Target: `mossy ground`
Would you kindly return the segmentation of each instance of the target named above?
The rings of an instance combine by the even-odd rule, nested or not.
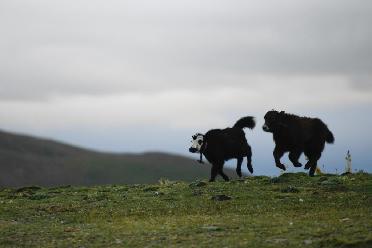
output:
[[[261,177],[249,177],[243,180],[235,180],[230,182],[200,183],[170,182],[165,180],[153,185],[119,185],[88,187],[32,188],[14,189],[0,189],[0,247],[280,247],[372,247],[372,175],[362,173],[344,176],[327,175],[310,178],[303,173],[281,175],[277,178]],[[223,197],[212,200],[216,195],[225,195],[230,197]]]

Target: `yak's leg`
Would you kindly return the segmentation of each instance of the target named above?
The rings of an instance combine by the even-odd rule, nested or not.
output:
[[[317,167],[317,163],[313,164],[315,165],[312,165],[311,169],[310,167],[309,176],[312,177],[313,177],[315,173]]]
[[[253,173],[252,158],[252,150],[250,146],[248,144],[247,155],[247,167],[250,173]]]
[[[294,150],[289,153],[289,160],[292,162],[295,167],[302,167],[302,164],[298,161],[302,153],[302,151],[300,150]]]
[[[306,164],[305,165],[304,169],[307,170],[311,168],[313,163],[313,159],[311,158],[313,158],[313,154],[309,152],[305,152],[305,154],[308,160]]]
[[[304,152],[306,157],[307,157],[308,160],[306,164],[305,165],[304,169],[307,170],[311,168],[312,167],[313,159],[312,161],[313,153],[310,149],[306,148]]]
[[[224,175],[223,168],[223,164],[222,164],[219,169],[219,173],[223,178],[225,181],[229,181],[229,177],[225,174]]]
[[[216,177],[218,173],[218,165],[214,164],[212,164],[211,172],[211,176],[209,182],[214,182]]]
[[[308,161],[305,166],[306,171],[314,166],[315,166],[314,171],[315,172],[317,162],[320,158],[323,150],[324,148],[324,142],[323,144],[317,145],[309,145],[306,147],[305,148],[305,154],[309,160]]]
[[[273,152],[274,157],[276,165],[276,167],[277,167],[283,170],[286,170],[286,167],[280,162],[280,158],[284,155],[285,152],[281,149],[277,147],[276,146]]]
[[[242,163],[243,161],[243,157],[239,157],[238,159],[237,157],[237,165],[236,172],[239,177],[242,177],[241,168]]]
[[[305,165],[308,166],[309,169],[310,167],[309,176],[314,176],[317,166],[317,162],[320,158],[321,156],[321,152],[318,153],[313,155],[309,157],[309,160],[307,164]]]

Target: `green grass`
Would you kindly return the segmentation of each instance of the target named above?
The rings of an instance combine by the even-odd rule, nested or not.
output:
[[[311,178],[303,173],[285,174],[277,178],[261,177],[253,177],[229,182],[199,183],[172,182],[167,180],[151,185],[119,185],[88,187],[79,187],[0,189],[0,247],[282,247],[372,247],[372,175],[362,173],[345,176],[336,176],[330,175]],[[226,195],[232,199],[224,201],[211,200],[215,195]]]

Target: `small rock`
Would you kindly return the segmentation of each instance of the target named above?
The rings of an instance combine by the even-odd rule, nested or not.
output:
[[[304,240],[304,244],[307,245],[308,245],[312,244],[312,240]]]
[[[304,201],[301,197],[299,200],[300,202],[304,202]]]
[[[221,227],[215,226],[203,226],[202,229],[209,231],[220,231],[223,229]]]
[[[281,243],[285,243],[289,241],[286,239],[279,238],[270,240],[272,242],[277,244]]]
[[[202,187],[207,186],[207,183],[202,181],[196,181],[198,182],[194,182],[189,185],[189,187]]]
[[[75,232],[80,231],[80,229],[71,227],[66,227],[64,230],[64,232]]]
[[[232,197],[225,195],[217,195],[215,196],[214,196],[210,199],[217,201],[224,201],[231,200],[232,198]]]
[[[352,220],[349,218],[343,218],[345,219],[340,219],[341,222],[346,222]]]
[[[207,185],[207,183],[205,182],[201,182],[203,181],[196,183],[195,186],[199,187],[203,187]]]
[[[298,193],[300,192],[299,189],[296,188],[292,186],[289,186],[281,190],[282,193]]]

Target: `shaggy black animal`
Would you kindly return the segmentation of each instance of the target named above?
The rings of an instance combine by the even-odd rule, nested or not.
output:
[[[266,113],[265,118],[265,123],[263,127],[264,131],[273,133],[273,138],[275,142],[276,146],[273,153],[276,165],[280,169],[286,170],[285,166],[280,162],[280,158],[284,155],[285,152],[289,152],[289,158],[295,167],[301,167],[302,165],[298,160],[302,153],[304,152],[308,159],[305,169],[310,169],[309,175],[313,176],[317,166],[317,162],[320,158],[325,146],[325,142],[330,143],[334,143],[334,137],[332,133],[328,128],[320,119],[316,118],[301,117],[294,115],[285,113],[284,111],[280,112],[273,110]]]
[[[236,171],[240,178],[242,176],[241,167],[244,157],[247,157],[247,167],[250,172],[253,173],[252,160],[251,162],[252,151],[247,141],[243,128],[248,128],[253,129],[255,126],[255,122],[254,117],[248,117],[244,117],[237,121],[235,125],[231,128],[221,129],[215,129],[208,131],[205,135],[198,133],[193,136],[192,145],[188,150],[192,153],[200,153],[201,159],[203,154],[212,165],[211,172],[210,182],[215,181],[217,174],[221,175],[225,181],[229,181],[228,176],[223,171],[224,162],[230,159],[237,158],[237,166]]]

